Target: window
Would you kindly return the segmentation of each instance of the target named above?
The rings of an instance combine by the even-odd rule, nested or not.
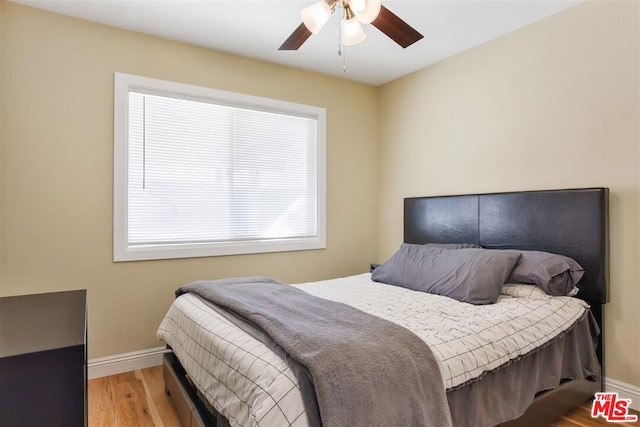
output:
[[[115,161],[114,172],[114,261],[123,261],[193,257],[325,248],[325,109],[129,75],[115,73],[114,138]]]

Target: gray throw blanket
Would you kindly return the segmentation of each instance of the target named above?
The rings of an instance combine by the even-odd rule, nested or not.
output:
[[[261,329],[289,354],[290,358],[305,366],[314,384],[322,425],[326,427],[423,426],[443,427],[452,425],[443,383],[437,362],[427,344],[409,330],[388,321],[361,311],[348,305],[313,296],[301,290],[267,278],[256,277],[194,282],[178,289],[175,296],[192,292],[222,307]]]

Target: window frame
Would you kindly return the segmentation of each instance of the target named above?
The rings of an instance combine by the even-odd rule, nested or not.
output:
[[[325,108],[180,83],[115,72],[114,77],[114,169],[113,210],[113,262],[188,258],[321,249],[326,248],[326,112]],[[269,112],[280,113],[316,119],[317,123],[316,159],[317,163],[317,233],[316,237],[268,239],[217,242],[129,245],[128,234],[128,179],[129,143],[128,139],[129,99],[128,95],[130,91],[152,95],[166,96],[194,101],[205,102]]]

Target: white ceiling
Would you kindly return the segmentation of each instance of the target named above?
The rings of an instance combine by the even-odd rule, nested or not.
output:
[[[337,12],[318,35],[314,35],[297,51],[277,51],[278,47],[300,23],[300,10],[316,0],[212,0],[204,1],[180,0],[12,0],[19,3],[108,25],[226,52],[376,85],[385,83],[510,32],[574,5],[582,0],[505,0],[497,1],[475,0],[414,0],[410,1],[382,0],[385,6],[423,34],[424,38],[406,49],[400,47],[371,25],[365,25],[366,40],[358,45],[346,48],[346,74],[342,66],[342,57],[338,56],[339,17]]]

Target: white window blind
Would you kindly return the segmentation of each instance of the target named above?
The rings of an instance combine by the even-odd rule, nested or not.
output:
[[[116,182],[126,194],[118,213],[122,224],[114,226],[114,260],[173,258],[321,248],[325,246],[324,227],[324,110],[316,108],[166,82],[117,74],[116,87],[116,108],[126,106],[125,129],[117,129],[115,134],[126,137],[115,160],[126,157],[126,165],[115,168],[125,172],[126,182]]]

